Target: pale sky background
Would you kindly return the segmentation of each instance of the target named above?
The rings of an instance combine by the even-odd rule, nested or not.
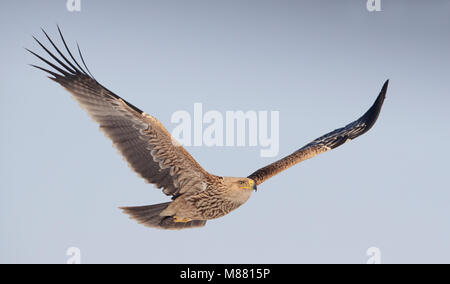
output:
[[[64,1],[1,1],[0,90],[0,263],[66,263],[66,249],[74,246],[80,248],[84,263],[366,263],[366,249],[373,246],[380,248],[382,263],[450,263],[450,190],[449,186],[450,96],[450,1],[382,1],[382,12],[367,12],[365,0],[331,1],[92,1],[82,0],[81,12],[67,12]],[[204,110],[255,110],[280,111],[280,152],[277,158],[260,158],[259,147],[189,147],[188,151],[209,171],[218,175],[243,176],[295,150],[319,136],[357,118],[372,104],[385,80],[390,79],[388,94],[378,122],[370,132],[350,143],[296,166],[264,183],[245,205],[223,218],[208,222],[204,228],[180,231],[164,231],[142,227],[123,214],[117,207],[160,203],[169,199],[130,170],[114,148],[65,90],[26,64],[38,62],[23,47],[44,53],[32,39],[31,34],[45,41],[39,27],[45,28],[58,43],[56,24],[60,25],[70,46],[79,41],[88,65],[98,80],[116,93],[157,118],[171,131],[175,126],[169,119],[177,109],[192,112],[195,101],[203,103]]]

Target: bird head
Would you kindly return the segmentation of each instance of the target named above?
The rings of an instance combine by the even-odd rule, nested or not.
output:
[[[224,181],[227,187],[238,190],[257,190],[257,186],[255,181],[249,178],[224,177]]]

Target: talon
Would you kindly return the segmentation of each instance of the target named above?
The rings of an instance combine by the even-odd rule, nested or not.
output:
[[[189,218],[185,218],[181,219],[177,216],[173,216],[174,222],[178,223],[179,222],[183,222],[183,223],[191,221],[191,219]]]

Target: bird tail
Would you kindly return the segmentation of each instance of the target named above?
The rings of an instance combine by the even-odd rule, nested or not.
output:
[[[171,202],[157,204],[144,206],[130,207],[119,207],[124,213],[129,215],[131,219],[135,219],[139,223],[145,226],[154,228],[165,229],[183,229],[188,228],[201,227],[206,224],[206,220],[194,220],[186,222],[174,222],[173,216],[164,216],[160,215],[163,210],[166,209]]]

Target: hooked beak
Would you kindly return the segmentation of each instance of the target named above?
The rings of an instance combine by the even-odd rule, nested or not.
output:
[[[255,183],[252,179],[250,182],[250,184],[252,188],[252,191],[253,189],[256,193],[257,189],[257,185],[256,182]]]

